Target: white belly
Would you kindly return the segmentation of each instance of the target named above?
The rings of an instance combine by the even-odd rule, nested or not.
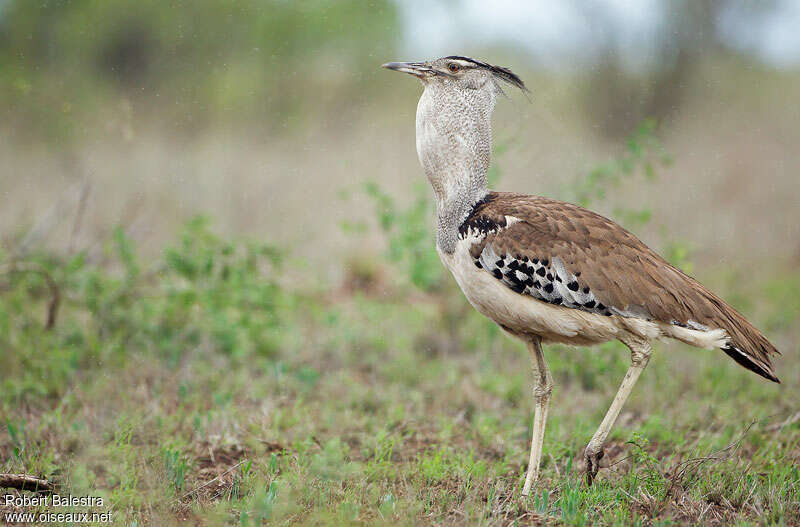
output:
[[[472,244],[478,241],[472,234],[463,239],[459,239],[453,254],[439,253],[441,260],[451,272],[470,303],[481,313],[515,336],[538,335],[544,342],[559,342],[574,345],[589,345],[612,340],[673,338],[694,346],[707,349],[724,347],[727,342],[726,332],[722,329],[707,328],[698,330],[657,321],[616,315],[608,316],[559,305],[554,305],[514,291],[487,271],[477,268],[469,251]]]
[[[545,341],[553,341],[576,345],[589,345],[619,338],[626,329],[620,326],[620,317],[614,316],[609,317],[566,307],[549,304],[538,300],[528,295],[516,293],[492,275],[484,270],[477,268],[469,252],[474,238],[460,239],[453,254],[446,254],[439,250],[441,260],[451,272],[470,303],[481,313],[514,334],[521,335],[538,335]]]

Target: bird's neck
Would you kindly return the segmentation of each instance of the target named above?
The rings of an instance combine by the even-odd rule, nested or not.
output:
[[[491,155],[491,117],[494,101],[476,100],[468,96],[443,99],[443,95],[434,89],[426,88],[419,102],[417,113],[417,149],[420,161],[436,196],[438,221],[437,230],[437,245],[444,253],[451,254],[455,249],[458,238],[458,228],[467,217],[474,206],[488,194],[487,176]]]

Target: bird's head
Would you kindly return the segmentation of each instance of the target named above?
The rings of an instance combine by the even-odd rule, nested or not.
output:
[[[440,217],[458,213],[445,211],[454,203],[475,203],[487,194],[486,176],[491,158],[491,118],[497,97],[503,93],[502,84],[509,84],[527,92],[522,80],[510,70],[463,56],[449,56],[426,62],[395,62],[384,64],[384,68],[410,74],[421,80],[424,88],[417,107],[416,120],[416,146],[420,162],[436,194]]]
[[[498,95],[503,93],[502,84],[508,84],[527,92],[524,82],[508,68],[492,65],[472,58],[461,56],[449,56],[429,61],[421,62],[392,62],[383,64],[384,68],[409,74],[418,78],[426,87],[435,87],[444,92],[450,92],[454,95],[458,93],[483,92],[493,99]]]

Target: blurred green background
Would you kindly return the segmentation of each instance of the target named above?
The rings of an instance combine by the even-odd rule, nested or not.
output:
[[[0,472],[30,473],[60,482],[71,494],[104,496],[118,523],[126,525],[395,524],[688,524],[797,524],[800,520],[800,392],[800,149],[800,4],[797,0],[497,1],[458,0],[314,1],[0,0],[0,355]],[[581,485],[580,456],[627,368],[626,351],[613,343],[592,350],[547,346],[555,383],[541,483],[533,499],[518,502],[530,437],[530,390],[526,352],[471,309],[434,253],[432,200],[415,153],[414,122],[419,82],[379,68],[386,61],[427,59],[452,54],[468,55],[514,69],[531,89],[529,98],[511,91],[495,110],[493,187],[580,202],[624,224],[671,261],[712,288],[753,320],[783,352],[776,369],[784,385],[768,385],[721,354],[660,344],[608,443],[607,458],[614,464],[590,490]]]
[[[414,149],[413,118],[420,87],[412,80],[381,70],[378,65],[391,59],[420,59],[449,54],[469,54],[513,68],[529,83],[531,103],[516,94],[499,106],[495,129],[499,142],[508,143],[504,189],[555,195],[573,178],[614,153],[642,120],[655,117],[667,151],[676,153],[674,166],[652,190],[656,211],[680,237],[694,240],[702,254],[711,243],[715,257],[798,257],[798,173],[800,46],[791,25],[799,19],[797,2],[675,1],[629,5],[617,2],[502,4],[486,12],[475,2],[293,2],[253,0],[173,2],[1,0],[0,13],[0,190],[5,198],[0,217],[5,236],[24,236],[55,205],[63,215],[74,211],[81,185],[91,186],[76,244],[85,247],[116,224],[125,224],[145,247],[159,247],[186,218],[196,213],[211,213],[227,232],[253,233],[293,245],[309,258],[337,250],[342,241],[332,227],[356,211],[335,200],[335,193],[369,178],[405,195],[421,179]],[[57,245],[70,237],[68,221],[47,230],[47,241]],[[637,188],[622,190],[630,199],[641,199]],[[299,231],[305,243],[293,243]]]
[[[281,133],[303,112],[328,110],[352,98],[348,91],[361,83],[363,97],[373,95],[374,81],[364,82],[362,75],[374,68],[374,62],[393,50],[398,20],[394,7],[387,2],[311,2],[300,5],[278,1],[131,2],[101,1],[4,2],[2,14],[2,60],[5,110],[18,119],[19,132],[35,138],[51,137],[61,141],[90,136],[111,117],[125,119],[128,111],[137,124],[150,123],[189,135],[221,125],[263,124],[265,133]]]

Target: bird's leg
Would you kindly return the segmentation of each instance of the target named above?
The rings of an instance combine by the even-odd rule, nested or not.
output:
[[[587,485],[591,485],[599,469],[599,463],[604,454],[603,446],[612,427],[641,373],[648,363],[652,350],[650,343],[643,340],[622,341],[631,349],[631,358],[632,362],[610,407],[599,427],[593,436],[585,450],[586,472]]]
[[[527,343],[531,357],[534,380],[534,393],[535,408],[530,456],[528,468],[522,494],[524,496],[529,496],[532,485],[536,482],[538,475],[545,427],[553,383],[551,375],[543,354],[540,337],[534,337]]]

